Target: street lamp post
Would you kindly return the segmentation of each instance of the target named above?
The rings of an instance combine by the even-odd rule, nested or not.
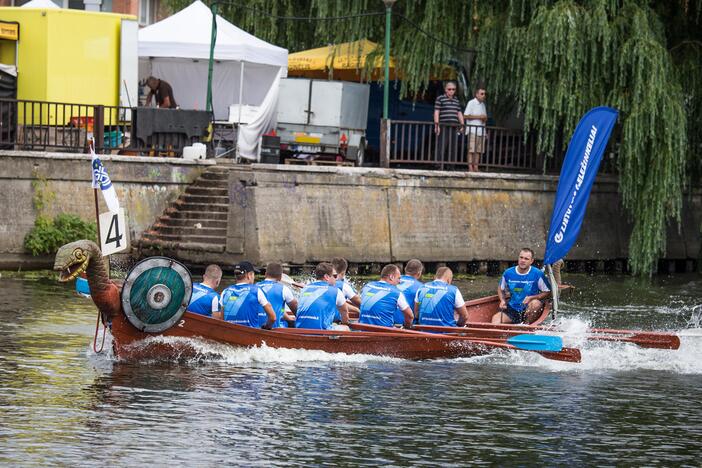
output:
[[[384,83],[383,106],[383,119],[388,120],[389,95],[389,73],[390,51],[391,12],[392,8],[396,0],[383,0],[386,10],[385,44],[385,52]]]

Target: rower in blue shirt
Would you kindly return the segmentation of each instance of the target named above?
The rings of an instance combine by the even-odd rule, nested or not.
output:
[[[281,283],[283,271],[281,263],[272,262],[267,265],[265,279],[257,284],[264,293],[276,314],[276,320],[272,328],[288,327],[288,321],[294,321],[298,305],[298,302],[289,287]],[[265,323],[267,317],[264,309],[260,306],[259,311],[259,315],[261,323]],[[286,313],[285,308],[286,304],[292,312],[292,315]]]
[[[499,307],[500,311],[493,315],[492,324],[511,323],[531,323],[538,318],[544,305],[544,301],[550,294],[550,286],[543,272],[532,266],[534,259],[534,251],[529,248],[522,248],[519,254],[517,266],[509,268],[503,274],[497,292],[500,300]],[[509,301],[506,300],[506,291],[510,294]]]
[[[410,328],[413,320],[413,314],[404,295],[397,286],[400,281],[401,271],[395,264],[389,264],[382,269],[380,281],[374,281],[365,285],[361,294],[360,323],[389,327],[393,327],[395,311],[399,308],[402,312],[404,317],[403,323],[406,328]]]
[[[347,260],[341,257],[336,257],[332,259],[331,263],[337,274],[336,285],[342,292],[347,302],[347,309],[350,315],[358,316],[359,312],[359,308],[361,304],[361,298],[350,283],[348,281],[345,276],[348,268],[348,264]],[[334,322],[341,322],[341,317],[337,311],[334,318]]]
[[[315,269],[315,277],[317,281],[310,283],[303,288],[298,299],[298,307],[295,324],[296,328],[318,329],[332,329],[334,316],[338,309],[341,319],[341,323],[345,325],[349,323],[346,301],[341,291],[335,285],[337,273],[331,263],[321,262]]]
[[[212,264],[206,267],[202,283],[194,283],[190,302],[188,306],[187,311],[210,317],[221,318],[217,316],[220,312],[220,296],[215,290],[220,283],[222,275],[222,270],[218,265]]]
[[[451,284],[453,276],[452,270],[447,267],[441,267],[437,269],[434,281],[424,284],[418,291],[415,300],[415,314],[419,314],[419,321],[421,325],[444,326],[452,327],[466,325],[468,318],[468,313],[460,290]],[[455,319],[457,313],[459,321]]]
[[[254,267],[250,262],[244,261],[234,265],[234,271],[236,283],[228,287],[222,292],[221,301],[223,308],[223,316],[224,320],[240,325],[256,328],[263,328],[270,329],[276,320],[276,315],[271,305],[260,288],[254,284]],[[259,307],[263,307],[267,315],[267,319],[263,325],[259,318]]]
[[[400,277],[400,282],[397,286],[402,292],[409,305],[413,307],[415,297],[418,290],[424,284],[419,280],[423,272],[423,265],[421,261],[417,259],[412,259],[407,262],[404,269],[405,274]],[[394,325],[403,325],[405,318],[403,311],[397,308],[395,312],[394,321]],[[418,323],[418,317],[414,316],[415,323]]]

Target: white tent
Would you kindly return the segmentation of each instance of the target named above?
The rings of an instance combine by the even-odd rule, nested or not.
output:
[[[138,48],[140,60],[139,74],[141,79],[151,75],[169,82],[173,88],[175,100],[182,109],[205,109],[212,19],[211,9],[198,0],[179,12],[159,22],[140,30]],[[287,50],[270,44],[243,31],[217,15],[217,38],[214,53],[214,65],[212,89],[215,120],[238,121],[236,116],[229,116],[229,105],[234,104],[257,106],[271,102],[276,104],[279,78],[287,75]],[[276,109],[266,109],[262,107],[259,112],[275,114]],[[259,116],[258,120],[271,121],[267,116]],[[269,91],[274,92],[276,96],[268,96]]]
[[[32,0],[26,3],[20,7],[23,8],[35,8],[52,9],[56,9],[61,8],[51,0]]]

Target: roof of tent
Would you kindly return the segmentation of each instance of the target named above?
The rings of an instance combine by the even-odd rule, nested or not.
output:
[[[61,8],[50,0],[32,0],[27,3],[21,6],[21,8],[39,8],[52,9],[56,9]]]
[[[198,0],[184,9],[161,21],[140,30],[138,38],[138,53],[140,57],[163,57],[209,59],[211,38],[212,12],[205,4]],[[287,68],[288,50],[272,45],[238,28],[221,17],[217,14],[217,38],[214,56],[215,60],[231,60],[272,65]]]

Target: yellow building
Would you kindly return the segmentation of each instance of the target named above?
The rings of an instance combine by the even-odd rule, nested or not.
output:
[[[19,23],[19,39],[16,43],[9,39],[0,39],[0,63],[17,64],[17,99],[22,100],[114,106],[120,105],[120,96],[125,60],[134,60],[133,66],[136,70],[136,42],[134,41],[134,51],[121,51],[123,20],[129,20],[135,24],[129,31],[136,31],[136,16],[65,9],[21,8],[0,8],[0,21]],[[77,115],[91,115],[91,109],[74,112],[55,106],[51,116],[41,116],[41,124],[64,124]],[[22,113],[22,105],[18,110]]]

